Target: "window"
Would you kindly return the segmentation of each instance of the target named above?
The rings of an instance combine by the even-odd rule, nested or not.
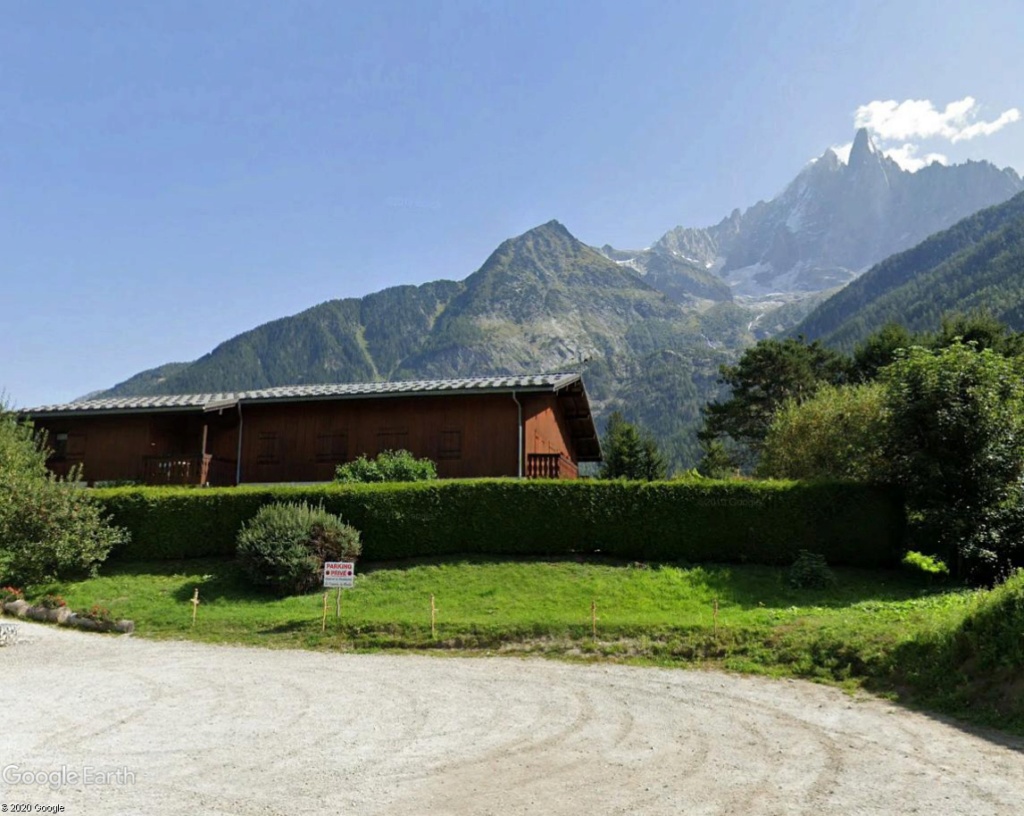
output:
[[[347,458],[347,433],[330,432],[318,434],[316,441],[315,462],[323,464],[336,464],[344,462]]]
[[[274,432],[259,432],[257,440],[256,464],[262,465],[279,464],[278,443],[278,435]]]
[[[68,452],[68,433],[64,432],[53,434],[52,443],[52,458],[59,459],[66,459]]]
[[[395,450],[408,449],[408,432],[405,430],[389,430],[378,431],[377,438],[378,454],[390,450]]]
[[[461,430],[442,430],[440,437],[440,441],[438,459],[461,459]]]

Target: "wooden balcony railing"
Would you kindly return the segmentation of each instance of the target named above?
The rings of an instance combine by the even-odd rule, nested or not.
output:
[[[526,474],[528,478],[569,479],[578,478],[578,468],[570,459],[559,453],[537,454],[527,454],[527,470]]]
[[[154,456],[144,457],[144,483],[151,485],[233,485],[235,480],[235,462],[207,454],[202,456]]]

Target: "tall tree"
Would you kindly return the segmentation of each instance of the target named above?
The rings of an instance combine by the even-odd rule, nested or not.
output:
[[[898,352],[913,345],[922,343],[923,339],[914,335],[899,323],[888,323],[856,347],[851,368],[851,379],[860,382],[868,382],[876,379],[880,370],[894,361]]]
[[[864,481],[885,481],[889,474],[883,450],[888,418],[885,406],[885,389],[879,382],[843,386],[823,385],[814,396],[801,404],[788,400],[777,412],[767,435],[758,467],[758,475],[778,478],[805,479],[836,478]]]
[[[731,397],[724,402],[709,403],[705,409],[705,426],[700,435],[702,440],[708,441],[726,436],[746,447],[756,457],[760,450],[775,412],[786,400],[801,402],[812,396],[823,383],[840,384],[848,379],[849,360],[816,342],[808,344],[801,338],[765,339],[745,351],[736,365],[721,366],[719,381],[731,387]]]
[[[895,481],[906,490],[907,504],[918,549],[934,548],[962,573],[979,581],[995,580],[1024,558],[1021,539],[1024,474],[1024,360],[1004,357],[990,348],[979,350],[973,345],[956,343],[936,351],[915,347],[883,372],[890,429],[886,452]]]
[[[606,433],[602,445],[604,452],[604,463],[600,474],[602,478],[611,479],[619,478],[651,481],[665,478],[667,469],[665,460],[653,438],[648,434],[626,420],[620,412],[616,411],[609,416]]]

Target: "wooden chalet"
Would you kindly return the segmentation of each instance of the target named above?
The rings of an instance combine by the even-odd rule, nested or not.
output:
[[[88,483],[124,481],[152,484],[234,485],[244,483],[306,483],[332,480],[337,466],[363,454],[371,457],[385,450],[405,449],[435,461],[441,478],[512,476],[536,478],[577,478],[579,462],[600,462],[601,451],[584,384],[579,373],[533,376],[294,386],[228,393],[86,400],[25,410],[21,415],[48,433],[49,468],[62,476],[78,465]]]

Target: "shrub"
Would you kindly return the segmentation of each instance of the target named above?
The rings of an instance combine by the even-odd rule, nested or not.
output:
[[[417,459],[407,450],[383,451],[373,459],[368,459],[364,454],[354,461],[338,466],[334,480],[345,483],[374,483],[423,481],[437,479],[436,465],[427,458]]]
[[[869,567],[892,566],[904,550],[904,517],[900,492],[885,487],[847,483],[813,483],[698,480],[648,483],[623,481],[490,479],[486,480],[441,480],[408,484],[292,486],[192,489],[171,487],[104,490],[93,492],[116,521],[132,530],[132,544],[116,553],[122,559],[168,559],[234,555],[238,529],[264,505],[274,502],[304,502],[322,506],[359,528],[365,557],[377,560],[463,554],[557,556],[598,553],[631,561],[742,562],[791,565],[801,549],[823,552],[832,564]]]
[[[324,562],[355,558],[361,550],[358,531],[322,508],[303,503],[277,503],[264,506],[239,532],[237,546],[238,557],[245,572],[256,585],[264,586],[281,595],[298,594],[320,585]]]
[[[88,611],[78,613],[79,617],[102,623],[108,623],[113,621],[113,617],[111,611],[107,608],[98,604],[93,604]]]
[[[3,587],[0,587],[0,604],[11,602],[24,599],[24,594],[21,589],[11,586],[7,586]]]
[[[949,568],[941,559],[914,551],[908,551],[903,558],[901,562],[904,566],[910,569],[922,572],[932,576],[942,575],[946,577],[949,573]]]
[[[66,600],[61,595],[47,594],[40,598],[36,605],[48,609],[57,609],[67,606]]]
[[[887,475],[883,446],[886,433],[887,416],[884,403],[884,388],[879,383],[854,386],[823,385],[814,396],[804,402],[788,399],[774,415],[765,440],[758,471],[762,475],[777,478],[807,479],[812,478],[845,478],[863,481],[884,480]]]
[[[36,583],[80,573],[93,573],[113,548],[127,543],[126,531],[109,526],[99,506],[92,501],[90,494],[72,484],[79,474],[73,473],[66,482],[55,478],[45,468],[46,452],[42,440],[34,437],[31,427],[19,423],[0,404],[0,577],[24,583]]]
[[[812,588],[828,588],[836,585],[836,578],[823,555],[805,550],[801,550],[790,570],[788,579],[791,587],[799,589]]]
[[[968,614],[954,638],[956,662],[961,666],[989,669],[1005,669],[1017,672],[1024,668],[1024,639],[1021,635],[1024,630],[1024,570],[1018,570],[1001,585],[982,595],[978,605]]]

